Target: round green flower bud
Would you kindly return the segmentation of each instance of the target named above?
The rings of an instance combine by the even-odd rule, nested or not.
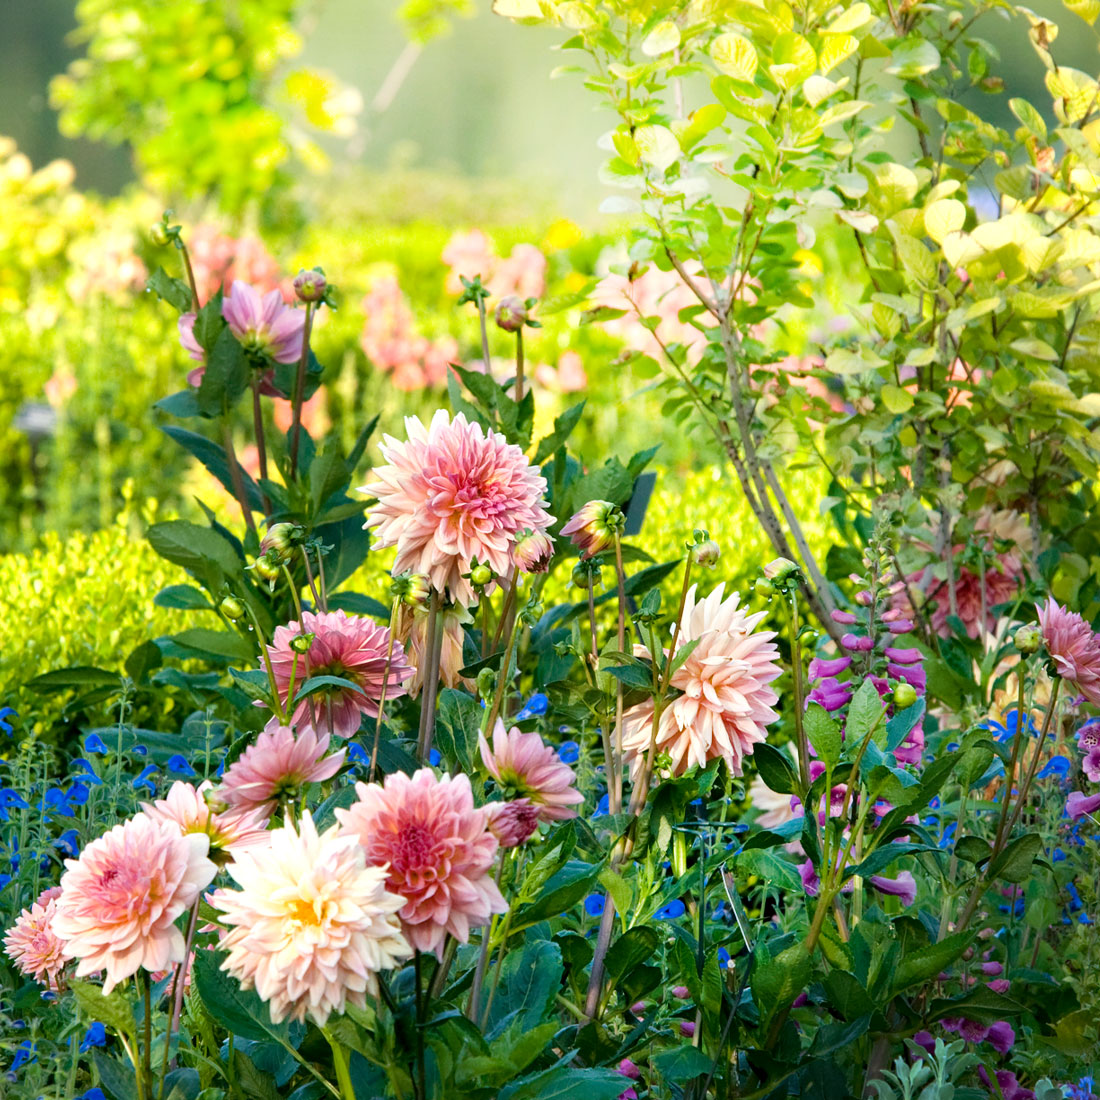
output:
[[[470,583],[477,588],[482,588],[489,584],[493,579],[493,571],[487,564],[479,564],[472,569],[469,575]]]
[[[707,539],[693,545],[691,549],[691,559],[694,564],[707,568],[714,568],[720,557],[720,548],[714,540]]]
[[[148,233],[153,244],[159,247],[162,247],[168,244],[170,238],[168,233],[166,224],[162,222],[152,224]]]
[[[1041,630],[1036,625],[1027,625],[1018,629],[1014,636],[1014,645],[1022,655],[1029,655],[1037,653],[1043,642]]]
[[[905,681],[896,684],[893,695],[893,701],[897,709],[904,710],[910,707],[916,703],[918,697],[915,688]]]
[[[242,602],[233,596],[227,596],[220,602],[220,611],[228,619],[235,621],[241,618],[245,612]]]
[[[754,588],[755,593],[760,597],[769,599],[775,594],[776,590],[775,586],[771,580],[765,577],[760,577],[755,581]]]
[[[311,633],[304,633],[298,635],[291,639],[290,643],[291,649],[300,654],[305,654],[309,652],[315,635]]]
[[[266,554],[254,560],[252,568],[262,580],[272,583],[277,580],[280,574],[280,563]]]

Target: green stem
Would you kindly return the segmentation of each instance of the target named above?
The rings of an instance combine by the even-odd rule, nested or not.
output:
[[[440,593],[433,588],[430,596],[428,630],[425,649],[427,659],[421,691],[421,709],[419,735],[419,757],[422,765],[428,765],[434,732],[436,702],[438,691],[440,661],[443,636],[440,607],[441,600]]]
[[[487,714],[485,729],[487,736],[491,737],[497,719],[501,712],[504,698],[510,679],[511,664],[516,642],[519,632],[519,616],[513,617],[506,647],[502,661],[492,704]],[[513,576],[506,601],[506,606],[514,601],[518,583],[519,575],[518,569]]]
[[[260,382],[260,373],[252,368],[251,384],[253,411],[253,426],[257,449],[259,466],[259,471],[261,482],[266,482],[268,478],[268,470],[265,435],[259,386]],[[265,514],[269,514],[271,510],[271,505],[265,489],[261,486],[261,499]]]
[[[305,308],[302,353],[296,374],[294,387],[290,455],[290,477],[294,478],[297,473],[299,450],[304,384],[309,354],[313,303],[307,302]]]
[[[335,1069],[341,1100],[356,1100],[356,1095],[350,1076],[348,1055],[342,1046],[327,1028],[322,1029],[332,1051]]]
[[[400,598],[395,598],[391,607],[386,660],[378,707],[371,757],[369,781],[374,782],[376,773],[381,727],[391,666],[397,617],[400,605]]]

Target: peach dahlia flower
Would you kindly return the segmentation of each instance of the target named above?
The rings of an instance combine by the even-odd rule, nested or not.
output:
[[[543,531],[553,522],[545,507],[546,481],[518,447],[508,443],[504,436],[468,422],[461,412],[451,420],[446,410],[438,410],[427,427],[416,417],[406,417],[407,442],[401,442],[387,435],[381,450],[387,465],[374,468],[373,477],[360,491],[377,499],[366,525],[376,529],[379,546],[397,546],[394,574],[410,571],[429,575],[433,588],[467,607],[478,601],[467,578],[472,559],[489,565],[499,578],[507,575],[513,565],[513,546],[524,531]]]
[[[307,810],[296,829],[288,817],[284,827],[271,832],[269,846],[237,852],[227,869],[240,888],[217,890],[211,900],[229,927],[220,945],[229,952],[222,968],[268,1003],[273,1022],[310,1017],[320,1026],[350,1003],[364,1008],[366,993],[377,990],[376,972],[394,967],[411,954],[396,916],[405,899],[386,891],[386,870],[366,865],[362,849],[354,837],[341,835],[336,824],[320,835]]]
[[[466,775],[437,777],[430,768],[421,768],[411,777],[403,773],[388,774],[383,785],[358,783],[355,788],[360,799],[348,809],[335,811],[345,833],[358,837],[369,865],[387,869],[386,887],[407,900],[399,912],[405,936],[416,950],[440,952],[446,933],[465,944],[471,927],[487,924],[494,913],[504,912],[508,906],[490,874],[499,843],[488,827],[488,811],[474,806],[470,782]]]
[[[67,960],[63,952],[63,943],[53,927],[53,919],[56,912],[56,899],[60,892],[60,887],[53,887],[43,892],[29,909],[24,908],[4,938],[5,952],[13,961],[20,972],[51,989],[57,989],[59,976]]]
[[[268,814],[261,809],[213,812],[205,796],[214,790],[212,782],[205,780],[197,788],[181,780],[173,783],[165,798],[141,804],[143,813],[152,819],[176,825],[182,834],[201,833],[209,837],[211,856],[236,848],[268,843],[266,828]]]
[[[733,775],[742,775],[744,757],[752,754],[754,744],[765,741],[767,725],[779,716],[772,708],[779,698],[769,684],[781,674],[773,631],[755,631],[765,613],[748,614],[740,607],[737,593],[724,600],[722,584],[703,600],[696,603],[696,589],[693,585],[686,598],[678,641],[680,647],[697,640],[697,646],[671,678],[670,686],[681,693],[663,709],[657,728],[656,751],[671,758],[671,773],[680,776],[693,766],[703,767],[713,759],[723,758]],[[624,755],[636,780],[641,773],[650,744],[654,706],[652,698],[629,709],[623,716],[622,741]],[[643,658],[651,656],[645,647],[635,646],[635,653]]]
[[[63,940],[65,957],[80,959],[75,973],[79,977],[105,970],[104,993],[139,970],[160,971],[183,960],[186,941],[174,922],[191,907],[216,874],[216,865],[207,858],[209,839],[204,833],[181,834],[177,825],[139,814],[86,845],[78,859],[68,859],[51,925]]]

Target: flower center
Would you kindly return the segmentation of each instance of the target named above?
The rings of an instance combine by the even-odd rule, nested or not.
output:
[[[321,898],[311,899],[299,897],[291,901],[288,906],[288,916],[300,925],[318,927],[325,921],[328,905]]]
[[[395,868],[403,871],[409,869],[420,867],[429,862],[434,848],[434,838],[430,828],[418,823],[410,823],[403,826],[397,836],[393,851],[394,855],[392,862]]]

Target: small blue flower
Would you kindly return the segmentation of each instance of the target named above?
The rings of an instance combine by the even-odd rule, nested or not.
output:
[[[585,897],[584,906],[586,913],[590,916],[596,917],[602,915],[605,907],[605,897],[600,894],[592,894]]]
[[[85,738],[84,745],[85,751],[91,754],[106,754],[110,751],[100,737],[96,733],[91,733]]]
[[[558,752],[559,760],[564,763],[569,764],[575,763],[579,758],[580,749],[578,743],[574,741],[568,740],[562,743]]]
[[[655,915],[655,919],[664,920],[676,919],[684,914],[686,910],[684,903],[678,899],[674,900],[658,909]]]
[[[148,754],[148,747],[142,744],[136,744],[130,751],[135,755],[142,757],[146,757]]]
[[[0,891],[13,881],[13,876],[5,874],[0,874]]]
[[[7,719],[17,716],[17,712],[11,707],[5,706],[0,709],[0,729],[10,738],[13,734],[13,726]]]
[[[720,969],[726,969],[729,967],[730,959],[731,958],[729,952],[724,948],[719,948],[717,953]]]
[[[151,793],[155,793],[156,788],[155,783],[150,777],[157,772],[155,765],[147,765],[142,771],[139,776],[132,781],[132,786],[136,789],[147,788]]]
[[[370,757],[363,746],[355,742],[348,742],[346,746],[347,748],[347,758],[352,765],[368,767],[370,763]]]
[[[36,1059],[36,1044],[30,1040],[23,1040],[16,1049],[15,1055],[11,1067],[11,1072],[16,1073],[25,1065],[35,1061]]]
[[[174,754],[168,760],[166,764],[167,770],[173,773],[191,777],[197,776],[197,772],[182,754]]]
[[[54,846],[61,850],[66,857],[76,859],[79,855],[79,846],[77,833],[75,829],[70,829],[63,832],[54,842]]]
[[[80,776],[80,782],[92,785],[98,785],[102,784],[102,779],[96,774],[90,761],[82,757],[78,757],[71,761],[70,766],[70,774],[75,773]]]
[[[75,1099],[78,1100],[107,1100],[107,1099],[102,1089],[98,1087],[92,1087],[87,1090]]]
[[[516,722],[528,720],[545,714],[549,707],[548,697],[541,693],[535,693],[529,698],[514,719]]]
[[[1042,779],[1055,775],[1061,778],[1066,776],[1070,771],[1072,767],[1072,762],[1068,757],[1061,755],[1055,755],[1048,761],[1038,773],[1038,778]]]
[[[429,753],[429,764],[434,767],[438,767],[442,759],[440,752],[436,749],[432,748]]]
[[[47,1002],[52,1002],[57,1000],[57,994],[52,991],[45,991],[40,994],[40,999]]]
[[[592,815],[593,819],[609,814],[609,796],[605,793],[599,801],[596,809]]]
[[[102,1047],[106,1045],[107,1038],[105,1026],[102,1022],[96,1021],[91,1023],[84,1037],[79,1046],[80,1052],[85,1053],[94,1047]]]
[[[1062,848],[1058,847],[1052,851],[1052,862],[1062,862],[1066,860],[1067,856],[1065,852]]]
[[[89,787],[82,781],[76,781],[68,789],[66,793],[67,799],[72,807],[83,805],[87,803],[89,796]]]

